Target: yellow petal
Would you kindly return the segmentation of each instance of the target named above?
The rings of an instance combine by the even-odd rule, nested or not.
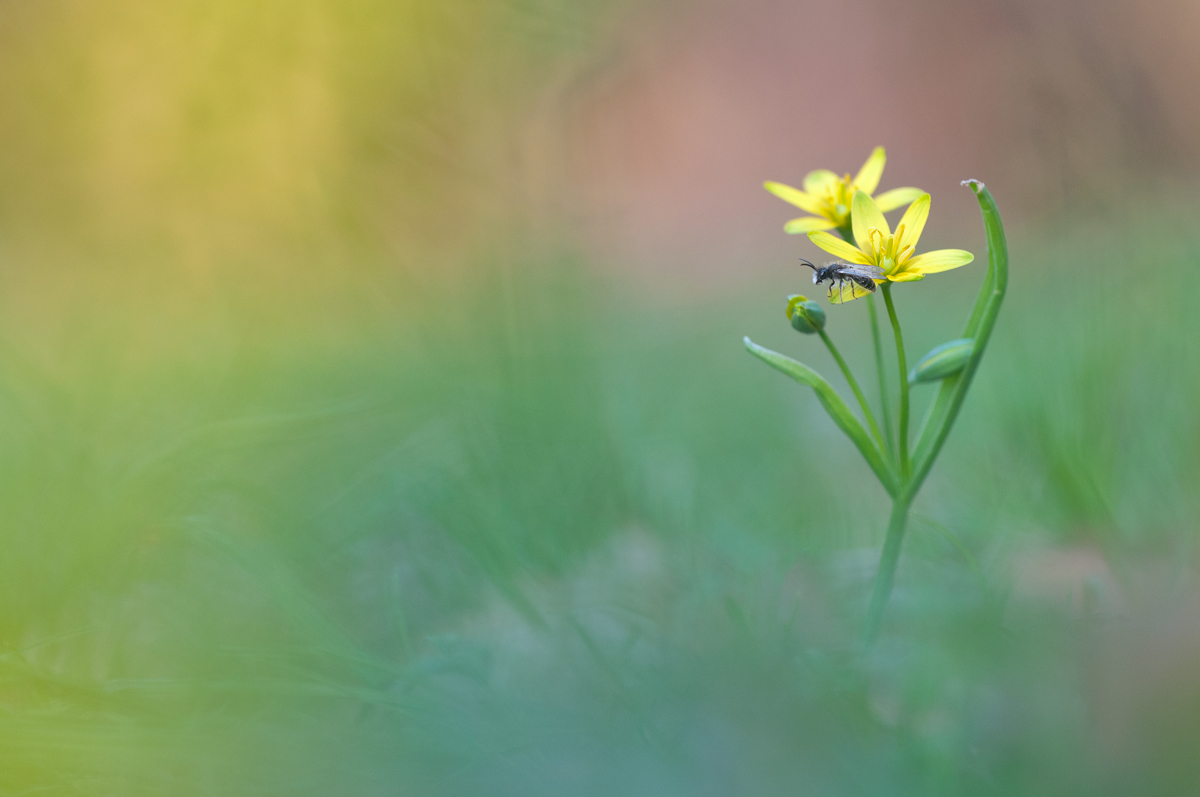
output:
[[[814,215],[821,215],[821,206],[817,198],[795,188],[780,183],[768,181],[764,183],[764,187],[770,192],[780,198]]]
[[[874,197],[878,207],[885,213],[912,202],[922,194],[925,193],[922,189],[910,187],[891,189]]]
[[[915,256],[904,264],[905,273],[914,272],[922,274],[936,273],[960,267],[973,261],[974,257],[972,253],[962,250],[950,249],[929,252]]]
[[[865,254],[851,244],[823,231],[815,231],[807,233],[810,240],[819,247],[848,263],[864,265],[869,265],[870,261]]]
[[[817,217],[800,217],[787,222],[784,227],[785,232],[792,234],[806,233],[811,231],[822,230],[828,230],[836,228],[836,224],[828,219]]]
[[[831,304],[841,304],[869,295],[870,291],[852,282],[848,281],[842,283],[840,286],[836,284],[830,286],[827,296]]]
[[[930,195],[925,193],[912,202],[906,211],[897,227],[898,233],[903,227],[903,238],[897,242],[897,250],[910,245],[915,247],[926,223],[929,212],[931,201]]]
[[[853,198],[851,211],[852,223],[854,236],[859,248],[864,251],[871,251],[868,232],[871,227],[878,228],[885,237],[890,234],[890,229],[883,214],[873,200],[861,190],[857,190]]]
[[[888,279],[893,282],[914,282],[924,279],[924,275],[922,274],[909,271],[905,271],[897,274],[890,275]]]
[[[874,149],[859,171],[854,180],[855,186],[869,195],[873,193],[878,186],[886,161],[885,147],[879,146]]]
[[[813,171],[806,175],[803,182],[804,190],[813,195],[819,195],[825,192],[831,184],[836,183],[839,178],[836,174],[831,171],[822,169]]]

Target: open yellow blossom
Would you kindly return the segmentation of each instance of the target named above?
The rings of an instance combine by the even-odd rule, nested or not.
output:
[[[971,262],[974,256],[969,252],[957,249],[939,250],[916,255],[915,248],[927,220],[931,201],[929,194],[923,193],[912,202],[893,233],[877,203],[861,190],[853,195],[851,214],[853,235],[857,246],[842,240],[824,231],[813,231],[808,234],[813,243],[844,261],[853,264],[873,266],[882,269],[884,278],[893,282],[906,282],[922,280],[925,275],[953,269]],[[835,303],[852,300],[868,292],[860,290],[835,299]]]
[[[831,229],[845,228],[850,220],[852,198],[858,190],[872,196],[878,186],[886,161],[885,148],[876,147],[853,179],[847,174],[839,178],[833,171],[817,170],[809,173],[804,179],[802,190],[780,183],[769,181],[763,184],[766,189],[780,198],[814,215],[790,220],[785,225],[785,231],[792,234]],[[896,188],[881,194],[875,200],[878,207],[884,211],[896,209],[913,201],[924,192],[918,188]]]

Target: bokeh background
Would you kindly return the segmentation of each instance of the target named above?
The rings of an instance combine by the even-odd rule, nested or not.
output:
[[[1199,6],[1191,2],[657,0],[184,0],[0,1],[0,794],[127,795],[1059,795],[1194,794],[1200,791],[1200,558],[1200,326],[1190,292],[1200,258]],[[1009,299],[959,424],[917,504],[882,640],[865,658],[854,647],[887,515],[886,497],[811,395],[744,353],[743,334],[836,375],[827,353],[786,325],[782,305],[809,280],[795,260],[818,252],[781,228],[796,213],[760,188],[764,179],[795,183],[815,167],[852,173],[877,144],[889,147],[883,188],[918,184],[936,199],[924,242],[976,251],[977,263],[896,292],[912,358],[957,334],[982,276],[983,230],[963,177],[987,181],[1005,214],[1013,257]],[[871,382],[865,307],[831,308],[829,328],[864,380]]]

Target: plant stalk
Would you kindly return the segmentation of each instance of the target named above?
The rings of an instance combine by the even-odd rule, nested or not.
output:
[[[894,499],[892,511],[862,635],[862,644],[864,648],[870,645],[878,634],[886,607],[889,600],[901,551],[908,513],[913,498],[904,486]]]
[[[876,362],[877,378],[879,388],[885,445],[881,447],[882,453],[895,465],[896,455],[891,419],[890,408],[886,385],[886,375],[883,357],[882,345],[876,309],[874,305],[874,294],[866,296]],[[848,223],[836,229],[840,236],[848,243],[856,245],[851,224]]]
[[[891,323],[896,345],[899,370],[900,393],[898,446],[901,482],[906,483],[911,473],[909,458],[908,437],[909,405],[908,372],[902,333],[891,295],[891,284],[886,282],[881,287]]]
[[[889,400],[886,385],[886,374],[877,313],[874,303],[874,294],[866,297],[876,362],[877,378],[880,396],[884,436],[887,444],[885,453],[895,463],[896,457],[894,438],[891,421]]]

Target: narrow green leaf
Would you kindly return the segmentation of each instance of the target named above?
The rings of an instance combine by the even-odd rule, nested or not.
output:
[[[855,445],[889,494],[894,495],[896,488],[895,477],[859,421],[831,385],[818,372],[791,358],[760,346],[746,337],[744,343],[748,351],[774,368],[797,381],[813,388],[821,404],[833,420]]]
[[[955,420],[971,381],[985,351],[1006,292],[1008,277],[1008,256],[1006,239],[1001,218],[994,199],[984,184],[974,180],[963,181],[975,194],[980,205],[987,238],[989,263],[988,270],[962,337],[975,339],[974,350],[962,370],[957,374],[943,379],[937,395],[925,419],[914,454],[915,471],[907,492],[914,494],[928,474]]]

